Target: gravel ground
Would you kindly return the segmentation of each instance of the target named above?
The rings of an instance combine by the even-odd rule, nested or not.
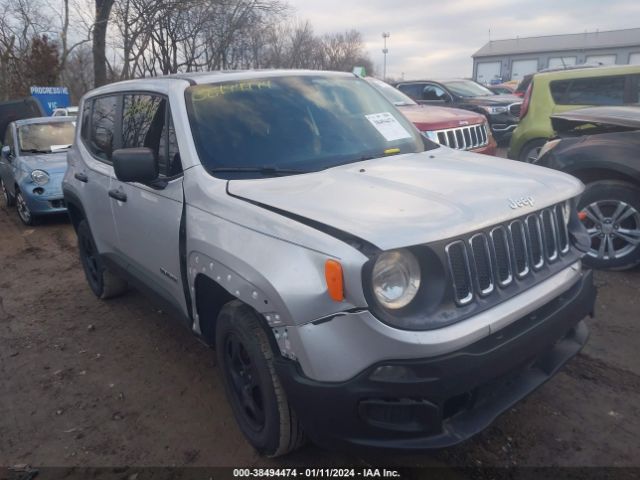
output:
[[[374,459],[326,451],[311,445],[287,457],[274,460],[261,458],[248,446],[235,424],[225,398],[213,353],[177,323],[155,308],[143,295],[134,291],[109,303],[95,299],[86,284],[77,256],[75,234],[65,218],[53,218],[34,228],[23,227],[13,209],[0,211],[0,465],[82,466],[159,465],[182,466],[234,466],[382,465],[470,467],[526,465],[601,466],[640,466],[640,357],[637,352],[640,338],[640,270],[595,275],[600,291],[596,318],[588,320],[592,334],[586,349],[557,376],[475,438],[460,447],[418,456],[378,456]]]

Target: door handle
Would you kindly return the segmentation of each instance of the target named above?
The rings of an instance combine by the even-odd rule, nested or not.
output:
[[[111,189],[113,190],[109,190],[108,194],[110,197],[115,199],[121,202],[126,202],[127,200],[127,194],[122,191],[118,189]]]
[[[88,177],[85,173],[79,172],[81,173],[76,173],[74,174],[74,178],[84,183],[87,183],[88,181]]]

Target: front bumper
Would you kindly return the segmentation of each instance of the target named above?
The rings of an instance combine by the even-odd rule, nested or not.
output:
[[[31,182],[24,181],[19,186],[25,200],[32,214],[39,215],[66,213],[67,209],[61,187],[62,175],[51,175],[51,179],[48,183],[41,187]],[[36,193],[39,187],[41,193]]]
[[[519,123],[519,118],[513,116],[507,113],[495,115],[489,115],[489,121],[492,133],[497,141],[503,141],[510,138]]]
[[[579,281],[568,290],[527,315],[490,335],[457,351],[428,359],[385,361],[370,367],[354,378],[344,382],[317,382],[304,376],[295,363],[281,358],[276,361],[276,369],[293,408],[297,413],[309,437],[315,442],[326,447],[346,449],[353,448],[375,448],[410,451],[447,447],[461,442],[482,431],[498,416],[552,377],[566,362],[580,351],[588,338],[588,330],[582,319],[593,312],[596,293],[591,272],[585,272]],[[405,373],[401,378],[372,379],[371,375],[381,366],[401,367]]]

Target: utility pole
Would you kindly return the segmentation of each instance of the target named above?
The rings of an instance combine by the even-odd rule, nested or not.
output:
[[[390,32],[383,32],[382,35],[384,43],[384,46],[382,51],[384,60],[383,61],[383,79],[385,82],[387,77],[386,74],[386,67],[388,50],[387,45],[387,40],[390,36]]]

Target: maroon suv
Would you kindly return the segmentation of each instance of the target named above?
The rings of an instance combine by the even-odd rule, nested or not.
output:
[[[365,79],[392,103],[422,132],[430,139],[435,142],[455,149],[464,150],[491,155],[495,155],[496,143],[492,135],[485,116],[465,110],[460,109],[427,105],[420,105],[406,95],[390,85],[378,79],[370,77]]]

